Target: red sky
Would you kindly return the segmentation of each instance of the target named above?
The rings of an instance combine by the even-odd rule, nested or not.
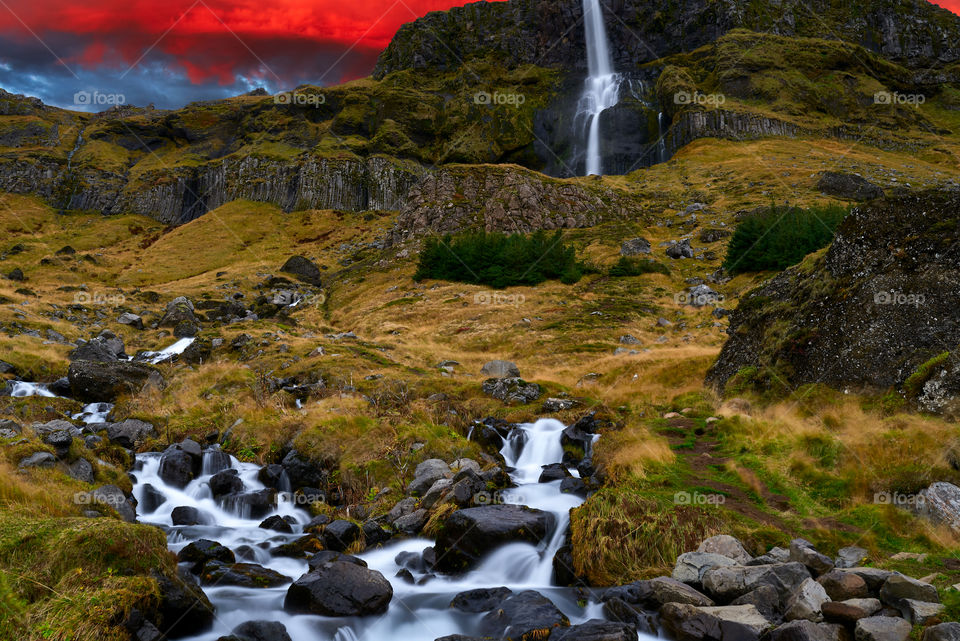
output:
[[[0,87],[36,95],[55,104],[64,102],[57,92],[125,90],[132,98],[129,102],[181,103],[199,97],[219,97],[261,85],[277,92],[303,82],[330,84],[369,74],[377,56],[400,26],[426,13],[462,4],[468,0],[87,0],[73,3],[63,0],[0,0]],[[940,5],[960,14],[960,0],[940,0]]]

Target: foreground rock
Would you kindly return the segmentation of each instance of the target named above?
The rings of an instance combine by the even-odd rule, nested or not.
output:
[[[145,363],[121,361],[111,362],[102,362],[78,360],[70,364],[68,371],[68,378],[73,396],[88,402],[114,402],[120,395],[136,395],[148,387],[162,389],[166,384],[159,371]]]
[[[773,371],[792,387],[818,382],[839,388],[900,389],[918,409],[951,417],[960,416],[960,353],[932,361],[952,345],[945,337],[960,334],[960,308],[944,292],[960,280],[960,226],[955,213],[960,207],[960,190],[908,193],[874,201],[854,209],[838,228],[835,240],[826,253],[803,267],[792,267],[744,296],[730,319],[729,337],[715,365],[708,371],[707,382],[721,389],[743,368],[756,367],[761,380],[765,371]]]
[[[750,641],[759,639],[771,626],[770,622],[752,605],[701,607],[683,604],[667,603],[660,611],[661,623],[676,641]]]
[[[552,514],[539,510],[517,505],[492,505],[458,510],[445,520],[443,529],[437,540],[436,549],[439,569],[446,572],[458,572],[468,569],[489,551],[507,542],[518,541],[539,544],[554,524],[554,518]]]
[[[304,613],[328,616],[361,616],[385,612],[393,596],[392,585],[378,572],[354,563],[337,560],[322,564],[298,579],[289,587],[284,603],[284,610],[293,613]]]
[[[569,626],[569,620],[550,600],[537,592],[529,590],[506,598],[497,609],[488,613],[481,622],[481,629],[484,635],[502,638],[523,639],[535,633],[544,637],[548,635],[552,638],[552,629]]]

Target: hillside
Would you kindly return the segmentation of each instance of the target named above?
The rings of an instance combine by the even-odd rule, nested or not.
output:
[[[950,641],[960,634],[960,488],[956,290],[960,148],[960,18],[923,1],[616,2],[605,16],[621,99],[598,118],[605,175],[583,176],[583,131],[574,124],[585,68],[581,2],[512,0],[434,12],[401,28],[370,78],[272,96],[260,92],[168,110],[128,106],[88,115],[0,92],[0,548],[0,641],[387,639],[442,641],[482,639],[752,641]],[[501,287],[424,277],[422,257],[430,246],[475,277],[493,272],[529,284]],[[527,276],[562,253],[572,268],[540,282]],[[492,104],[494,95],[525,97],[521,104]]]

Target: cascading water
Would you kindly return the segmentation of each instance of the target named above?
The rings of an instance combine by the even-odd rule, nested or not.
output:
[[[565,425],[553,419],[517,426],[500,450],[517,486],[503,493],[502,500],[551,512],[556,518],[556,526],[540,544],[509,543],[493,551],[474,569],[461,576],[434,576],[426,567],[414,567],[406,559],[419,557],[433,542],[426,539],[405,539],[358,555],[390,581],[395,592],[387,612],[381,616],[341,618],[286,613],[282,606],[288,585],[274,588],[204,587],[217,612],[214,628],[192,641],[213,641],[247,620],[270,620],[283,623],[293,641],[379,639],[405,641],[430,641],[446,635],[478,633],[481,615],[464,613],[449,607],[454,596],[466,590],[507,586],[516,592],[533,588],[555,603],[576,624],[604,617],[599,602],[582,603],[583,594],[572,589],[552,586],[553,557],[564,541],[570,510],[583,500],[560,492],[560,481],[538,483],[544,465],[561,462],[563,455],[560,437]],[[271,555],[267,548],[300,538],[309,515],[286,500],[272,513],[291,517],[293,534],[283,534],[258,527],[261,519],[248,519],[213,499],[209,487],[210,474],[221,469],[223,465],[209,465],[205,455],[202,474],[182,489],[169,486],[159,477],[160,453],[139,454],[134,493],[141,506],[152,509],[139,517],[142,522],[158,524],[167,531],[170,548],[176,552],[195,539],[210,538],[236,551],[241,546],[255,555],[252,561],[294,579],[307,571],[307,561]],[[172,508],[183,505],[197,508],[207,515],[211,525],[172,526]],[[257,466],[228,457],[230,467],[237,469],[247,492],[264,488],[257,478]],[[403,567],[411,571],[415,580],[412,584],[396,576]],[[166,500],[155,506],[156,493]]]
[[[583,0],[583,6],[589,75],[585,83],[585,88],[578,105],[578,111],[575,122],[585,121],[587,138],[585,162],[585,174],[590,175],[598,175],[602,173],[602,153],[600,147],[599,119],[602,112],[618,104],[622,77],[613,71],[604,22],[599,0]]]

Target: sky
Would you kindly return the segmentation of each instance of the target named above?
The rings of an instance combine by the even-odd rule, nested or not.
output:
[[[272,93],[291,89],[302,83],[330,85],[371,74],[378,55],[401,25],[431,11],[464,4],[465,0],[90,0],[71,3],[60,0],[0,0],[0,86],[8,91],[39,97],[48,104],[95,112],[115,104],[154,105],[161,108],[175,108],[195,100],[216,99],[239,94],[261,87]],[[942,0],[938,4],[960,14],[960,0]]]

